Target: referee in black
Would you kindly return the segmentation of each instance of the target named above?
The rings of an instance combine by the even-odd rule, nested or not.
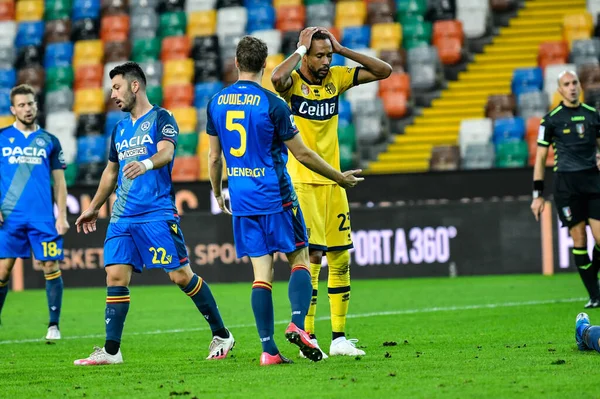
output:
[[[574,244],[573,251],[575,262],[582,280],[588,292],[590,299],[584,308],[593,308],[600,307],[600,290],[598,284],[598,272],[600,268],[600,174],[596,162],[596,152],[600,145],[600,116],[595,109],[579,101],[581,87],[576,73],[572,71],[562,71],[558,78],[558,90],[562,97],[562,102],[542,119],[539,130],[537,151],[534,172],[532,211],[537,221],[544,208],[545,201],[543,197],[545,164],[549,145],[553,145],[555,152],[554,172],[555,170],[554,195],[555,206],[562,224],[568,228]],[[591,262],[587,249],[586,222],[590,225],[595,242]]]

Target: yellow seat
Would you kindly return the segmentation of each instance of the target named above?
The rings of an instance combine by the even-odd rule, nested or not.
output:
[[[4,115],[0,116],[0,129],[12,125],[15,121],[15,120],[14,116],[10,115]]]
[[[271,81],[271,75],[273,71],[279,64],[283,62],[285,58],[283,54],[274,54],[268,56],[266,62],[266,67],[263,75],[262,82],[262,86],[266,89],[278,94],[273,85]]]
[[[102,40],[84,40],[82,41],[76,41],[74,47],[73,64],[73,68],[76,69],[80,66],[94,64],[104,64],[103,60],[104,58],[104,46]]]
[[[283,6],[294,5],[294,6],[303,4],[302,0],[273,0],[273,7],[276,8]]]
[[[178,125],[180,132],[195,132],[197,125],[197,110],[193,107],[185,107],[183,108],[176,108],[170,110]]]
[[[16,2],[16,13],[15,18],[17,22],[30,21],[38,21],[43,19],[44,13],[44,4],[43,0],[22,0]]]
[[[594,26],[593,18],[589,12],[579,12],[577,13],[570,13],[565,15],[563,19],[563,27],[562,29],[563,37],[571,46],[572,40],[587,39],[592,37]]]
[[[344,1],[336,3],[335,26],[340,29],[351,26],[360,26],[364,25],[366,16],[366,3],[362,1]]]
[[[212,35],[216,33],[216,10],[206,10],[204,11],[199,11],[188,14],[187,33],[189,37],[193,38],[197,36],[205,36]]]
[[[199,177],[200,181],[209,181],[208,164],[209,143],[210,139],[207,133],[204,131],[200,133],[198,143],[197,152],[200,166]],[[225,173],[224,177],[227,175]]]
[[[400,48],[402,40],[402,31],[400,23],[377,23],[372,25],[371,30],[371,48],[378,50],[395,50]]]
[[[100,87],[95,89],[81,89],[75,91],[74,106],[74,111],[77,115],[82,114],[90,114],[103,113],[105,109],[104,92]]]
[[[169,60],[163,64],[164,71],[163,76],[163,87],[165,87],[174,84],[193,83],[194,71],[194,65],[193,60],[188,58],[189,59],[183,59]]]

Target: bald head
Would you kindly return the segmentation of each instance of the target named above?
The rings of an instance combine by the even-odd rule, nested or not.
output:
[[[565,76],[566,76],[577,79],[578,81],[578,77],[576,72],[571,70],[564,70],[558,74],[557,81],[557,82],[560,87],[561,81],[561,79]]]
[[[581,92],[581,88],[579,80],[577,74],[573,71],[565,70],[558,75],[558,90],[561,95],[563,99],[563,104],[568,106],[573,107],[579,106],[579,99]]]

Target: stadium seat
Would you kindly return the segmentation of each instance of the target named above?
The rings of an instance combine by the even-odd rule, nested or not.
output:
[[[520,94],[517,99],[518,109],[518,114],[525,119],[537,116],[542,117],[548,112],[549,102],[546,94],[541,91],[532,91]]]
[[[65,20],[54,20],[46,22],[45,28],[44,41],[46,44],[53,43],[57,43],[66,42],[70,41],[71,33],[71,23],[69,19]]]
[[[72,41],[93,40],[97,40],[99,37],[100,24],[98,20],[91,18],[83,18],[85,19],[77,20],[73,21],[72,26],[72,34],[71,32]]]
[[[110,137],[114,128],[118,122],[127,116],[127,114],[123,112],[119,111],[115,112],[110,112],[106,113],[106,115],[104,127],[104,136],[106,137]]]
[[[302,30],[304,28],[306,19],[306,8],[302,5],[287,5],[278,7],[276,10],[276,23],[275,28],[282,32],[294,31],[293,32]]]
[[[3,1],[1,2],[0,3],[0,21],[11,21],[15,19],[15,5],[13,1]]]
[[[576,13],[570,13],[565,15],[563,19],[563,38],[570,46],[574,40],[581,39],[589,39],[592,35],[594,26],[592,16],[586,12],[580,12]]]
[[[159,54],[161,47],[161,43],[159,38],[154,37],[150,39],[137,39],[133,42],[132,53],[131,57],[134,62],[140,63],[157,60],[159,56]]]
[[[158,32],[160,37],[162,38],[170,36],[176,36],[185,35],[187,27],[186,16],[185,12],[182,11],[178,12],[168,12],[160,15],[159,20],[159,28]]]
[[[302,0],[273,0],[273,5],[276,9],[281,7],[284,6],[294,5],[298,5],[302,4]],[[320,1],[329,1],[327,0],[317,0]]]
[[[97,113],[104,112],[104,94],[102,89],[80,89],[75,92],[75,101],[74,105],[73,110],[76,114],[82,114]]]
[[[109,15],[101,19],[101,24],[100,37],[102,41],[107,42],[113,41],[116,42],[122,42],[128,40],[129,36],[130,24],[130,20],[128,15]]]
[[[408,74],[401,72],[393,72],[384,82],[384,84],[380,84],[379,89],[379,95],[381,96],[387,92],[400,92],[404,93],[406,98],[410,98],[411,94],[410,80],[410,76]]]
[[[191,52],[190,54],[192,58],[196,60],[200,60],[207,57],[211,58],[218,57],[220,52],[219,39],[217,35],[213,35],[196,37],[193,40]]]
[[[69,19],[71,15],[72,9],[72,4],[71,0],[45,0],[45,13],[44,18],[46,21],[61,20]]]
[[[100,113],[95,114],[80,114],[77,121],[76,134],[77,137],[94,135],[104,135],[104,124],[105,126],[104,114]]]
[[[101,13],[102,17],[115,15],[119,15],[128,14],[129,10],[128,5],[126,0],[101,0]]]
[[[248,20],[246,29],[249,33],[253,33],[255,31],[265,30],[269,30],[274,28],[276,19],[275,10],[271,5],[265,4],[256,4],[258,5],[247,6]]]
[[[50,92],[46,92],[45,96],[44,107],[44,112],[47,114],[55,112],[69,111],[73,108],[74,100],[73,91],[69,88],[62,88],[62,89]]]
[[[221,81],[221,60],[217,57],[207,57],[202,59],[194,61],[194,84],[205,82]]]
[[[529,152],[527,142],[521,140],[507,141],[496,144],[496,166],[500,168],[521,167],[526,167],[529,156]]]
[[[402,30],[399,23],[378,23],[372,26],[370,47],[377,50],[393,50],[399,48],[402,43]]]
[[[188,58],[189,59],[174,60],[170,60],[164,63],[163,84],[161,84],[165,87],[172,84],[185,83],[192,83],[194,78],[194,65],[193,60]]]
[[[514,70],[511,84],[511,88],[514,95],[518,97],[521,92],[532,91],[527,88],[533,88],[540,91],[543,87],[543,82],[544,82],[542,69],[538,67],[539,68],[519,68]]]
[[[185,6],[185,10],[188,15],[194,12],[200,11],[204,11],[216,9],[216,0],[187,0]]]
[[[190,38],[194,38],[198,36],[207,36],[212,35],[216,33],[217,18],[217,14],[216,10],[210,9],[211,10],[198,11],[188,14],[187,30],[187,34]]]
[[[485,114],[487,118],[495,119],[502,118],[509,118],[513,116],[515,112],[516,106],[514,97],[511,95],[490,95],[486,104],[485,109]]]
[[[73,66],[75,69],[82,65],[93,64],[99,64],[104,63],[104,46],[102,40],[85,40],[83,41],[76,41],[74,47]]]
[[[104,63],[121,62],[125,62],[130,60],[131,50],[131,44],[128,40],[120,42],[105,42],[104,47]]]
[[[154,105],[154,104],[160,106],[163,104],[163,93],[162,86],[147,86],[147,90],[146,88],[148,98],[150,103]]]
[[[11,115],[4,115],[0,116],[0,128],[3,128],[11,125],[15,122],[15,118]]]
[[[64,67],[71,66],[74,50],[73,43],[69,42],[62,43],[53,43],[46,46],[44,58],[44,68],[60,67]]]
[[[455,170],[459,169],[460,161],[460,154],[458,146],[452,145],[446,145],[442,146],[437,146],[433,147],[431,154],[429,170],[433,171],[446,171]]]
[[[262,40],[267,44],[268,50],[268,55],[278,54],[280,53],[282,40],[281,33],[279,30],[273,29],[268,30],[263,30],[255,31],[252,35]]]
[[[11,105],[10,96],[10,88],[1,89],[0,87],[0,115],[10,115],[11,113],[10,109]]]
[[[396,9],[397,13],[401,16],[406,15],[412,15],[423,16],[427,10],[427,0],[397,0],[396,5]]]
[[[15,18],[17,22],[30,21],[38,21],[43,19],[44,13],[44,4],[43,0],[20,0],[16,2],[16,7]]]
[[[242,7],[229,7],[227,8],[222,8],[217,11],[217,33],[220,40],[227,36],[240,36],[245,34],[248,17],[246,8]]]
[[[210,100],[218,91],[222,90],[224,86],[221,82],[208,82],[204,83],[199,83],[194,86],[194,108],[205,108]]]
[[[335,22],[335,26],[340,29],[351,26],[363,26],[366,20],[366,4],[362,1],[343,1],[336,3]]]
[[[197,113],[197,131],[204,131],[206,128],[208,116],[207,115],[207,109],[205,108],[198,108],[196,109]]]
[[[385,23],[394,23],[394,12],[392,7],[393,3],[391,4],[387,1],[371,1],[367,3],[367,17],[366,24],[371,25]]]
[[[45,73],[43,67],[39,66],[30,66],[23,68],[19,68],[17,76],[17,84],[28,84],[32,86],[38,93],[41,92],[45,82]]]
[[[36,46],[31,45],[19,48],[15,62],[15,66],[18,70],[26,67],[42,65],[43,51],[42,46]]]
[[[387,116],[391,118],[401,118],[406,116],[408,111],[408,106],[407,97],[404,92],[396,91],[387,91],[380,96],[383,103],[384,109]]]
[[[75,21],[84,19],[88,18],[96,20],[100,17],[100,12],[101,0],[73,0],[72,15],[72,20]]]
[[[46,69],[46,92],[50,92],[63,89],[71,89],[73,86],[74,75],[73,70],[69,65],[64,67],[54,67]]]
[[[545,73],[545,69],[548,65],[557,64],[566,64],[569,55],[568,44],[564,41],[550,41],[541,43],[539,48],[538,55],[538,65]]]
[[[577,71],[579,78],[580,83],[584,91],[590,86],[594,86],[600,83],[600,65],[596,64],[586,64],[580,66]]]
[[[184,35],[180,36],[173,36],[164,38],[161,45],[161,61],[164,63],[170,60],[178,60],[187,59],[190,54],[190,40],[187,36]]]
[[[159,0],[158,2],[157,11],[160,13],[173,12],[177,12],[184,11],[185,4],[185,0]]]
[[[286,57],[293,53],[297,49],[297,45],[299,37],[300,31],[286,31],[288,32],[283,32],[282,36],[281,51]]]
[[[585,100],[584,98],[585,103],[597,109],[600,109],[600,87],[595,86],[589,88],[585,91],[584,96]]]
[[[105,161],[100,162],[96,162],[83,164],[78,164],[77,167],[78,172],[77,175],[77,184],[88,186],[97,186],[99,183],[104,169],[106,165]]]
[[[173,166],[172,175],[172,180],[175,182],[190,182],[198,180],[200,166],[198,157],[194,156],[183,156],[181,157],[175,157]]]
[[[328,2],[321,2],[312,4],[306,3],[306,26],[322,26],[329,27],[333,26],[334,22],[335,8],[335,4],[327,1]],[[303,28],[298,30],[302,30]]]
[[[43,39],[44,29],[45,29],[43,21],[37,21],[33,22],[23,22],[18,25],[17,32],[14,45],[19,48],[26,46],[38,46],[42,45]]]
[[[584,39],[574,40],[571,45],[570,60],[573,63],[579,66],[580,65],[588,63],[598,63],[598,58],[600,55],[600,38],[591,38],[589,39]]]
[[[12,46],[8,46],[4,47],[0,47],[0,68],[10,69],[15,66],[16,54],[15,48]]]
[[[99,135],[89,136],[79,137],[77,140],[77,164],[85,164],[95,162],[103,162],[106,160],[107,144],[106,137]]]
[[[159,0],[129,0],[129,9],[132,14],[142,9],[150,9],[155,10],[158,8],[158,4]]]
[[[462,169],[472,170],[473,169],[491,169],[495,164],[495,149],[493,143],[475,143],[473,144],[469,144],[466,148],[461,165]]]
[[[183,132],[178,135],[177,144],[177,149],[176,153],[177,157],[182,157],[195,156],[198,145],[198,134],[194,131],[189,132]]]
[[[0,47],[11,47],[15,45],[15,40],[17,33],[17,24],[13,21],[2,21],[0,24]]]
[[[12,69],[0,69],[0,88],[5,89],[10,89],[15,86],[17,79],[17,77],[16,70],[11,68]]]
[[[436,47],[415,47],[408,50],[408,72],[411,76],[411,85],[413,89],[428,91],[434,90],[440,82],[438,73],[441,65]]]
[[[371,27],[366,25],[361,26],[353,26],[347,27],[342,30],[342,40],[341,44],[346,47],[362,49],[363,48],[368,48],[371,41]]]
[[[379,56],[380,59],[388,63],[392,68],[393,72],[404,72],[406,64],[406,55],[403,49],[398,49],[394,50],[384,50],[380,51]]]
[[[88,64],[86,65],[82,65],[75,69],[75,76],[74,89],[77,90],[81,89],[98,88],[102,88],[103,76],[103,64]]]
[[[196,131],[197,123],[198,123],[197,116],[197,110],[193,107],[185,107],[183,108],[175,108],[169,109],[172,113],[179,127],[179,132],[189,132]]]
[[[194,88],[191,83],[187,84],[180,84],[172,85],[164,87],[164,91],[163,91],[165,100],[163,106],[167,109],[171,109],[187,107],[191,107],[193,102],[194,94]]]
[[[141,63],[140,66],[144,72],[146,76],[147,82],[147,86],[162,86],[163,74],[163,64],[159,61],[155,60],[153,61],[149,61]]]
[[[493,121],[489,118],[480,118],[478,119],[463,119],[460,124],[459,131],[459,142],[461,157],[466,158],[467,146],[474,144],[482,144],[489,143],[491,140],[493,132]]]
[[[494,121],[494,129],[492,139],[496,146],[497,145],[502,142],[509,141],[520,141],[524,140],[526,128],[524,119],[520,117],[516,117],[512,118],[499,118]]]
[[[456,17],[463,25],[465,36],[470,39],[474,39],[479,38],[485,35],[488,29],[487,25],[489,13],[489,1],[471,0],[462,0],[457,2],[456,7]]]
[[[153,9],[142,8],[137,10],[131,14],[131,20],[130,36],[134,41],[138,39],[151,39],[155,37],[158,26],[158,16]]]

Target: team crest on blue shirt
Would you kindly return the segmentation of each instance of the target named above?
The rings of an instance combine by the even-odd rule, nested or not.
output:
[[[576,130],[579,135],[580,138],[583,138],[585,134],[585,125],[582,123],[577,123],[576,126]]]
[[[143,124],[142,122],[141,129],[143,131],[147,131],[151,127],[151,123],[147,121],[146,120]]]
[[[39,137],[35,140],[36,145],[40,146],[38,147],[42,147],[46,146],[47,143],[46,142],[43,138]]]

